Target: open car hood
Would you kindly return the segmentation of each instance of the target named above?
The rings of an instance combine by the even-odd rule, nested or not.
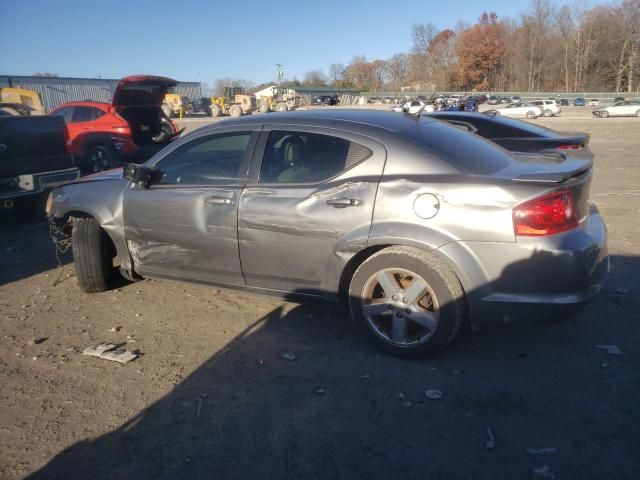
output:
[[[112,104],[115,108],[136,106],[157,107],[161,106],[165,95],[168,89],[177,85],[177,81],[166,77],[143,75],[134,75],[121,79],[116,88],[113,97]]]

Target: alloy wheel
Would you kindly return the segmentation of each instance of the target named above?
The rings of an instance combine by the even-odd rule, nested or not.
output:
[[[436,296],[427,282],[419,275],[409,270],[398,268],[390,268],[378,271],[368,279],[363,288],[361,296],[361,304],[363,313],[372,331],[383,340],[395,346],[407,347],[425,343],[436,331],[440,320],[439,307]]]

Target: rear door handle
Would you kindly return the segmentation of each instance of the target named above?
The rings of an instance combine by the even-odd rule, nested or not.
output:
[[[233,201],[229,198],[213,196],[204,199],[204,203],[211,205],[230,205]]]
[[[344,197],[338,198],[333,198],[326,200],[326,204],[331,206],[335,208],[343,208],[360,205],[360,201],[357,199],[348,198]]]

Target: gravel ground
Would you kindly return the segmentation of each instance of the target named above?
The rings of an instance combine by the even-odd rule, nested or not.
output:
[[[303,306],[267,297],[170,282],[143,281],[101,294],[85,295],[78,288],[69,256],[57,260],[44,223],[22,221],[4,213],[0,218],[0,479],[37,478],[93,479],[304,478],[403,478],[512,479],[535,478],[637,478],[640,437],[640,243],[640,121],[636,119],[591,119],[590,110],[568,107],[561,117],[537,121],[554,129],[590,132],[596,160],[592,199],[599,206],[609,229],[612,270],[602,293],[578,315],[561,323],[516,324],[461,336],[444,355],[412,362],[389,357],[369,347],[343,313],[318,306]],[[82,355],[80,350],[97,341],[122,342],[144,354],[126,366]],[[192,130],[210,120],[192,118],[181,121]],[[427,389],[441,390],[443,398],[433,400],[424,396]],[[622,354],[611,354],[595,345],[617,345]],[[490,429],[495,447],[486,448]],[[286,352],[295,355],[295,361],[280,357]]]

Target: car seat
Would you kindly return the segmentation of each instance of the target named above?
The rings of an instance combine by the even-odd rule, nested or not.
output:
[[[304,160],[306,153],[305,144],[299,136],[291,136],[284,141],[281,149],[283,153],[284,170],[277,176],[277,183],[292,183],[308,181],[311,170],[304,165]]]

